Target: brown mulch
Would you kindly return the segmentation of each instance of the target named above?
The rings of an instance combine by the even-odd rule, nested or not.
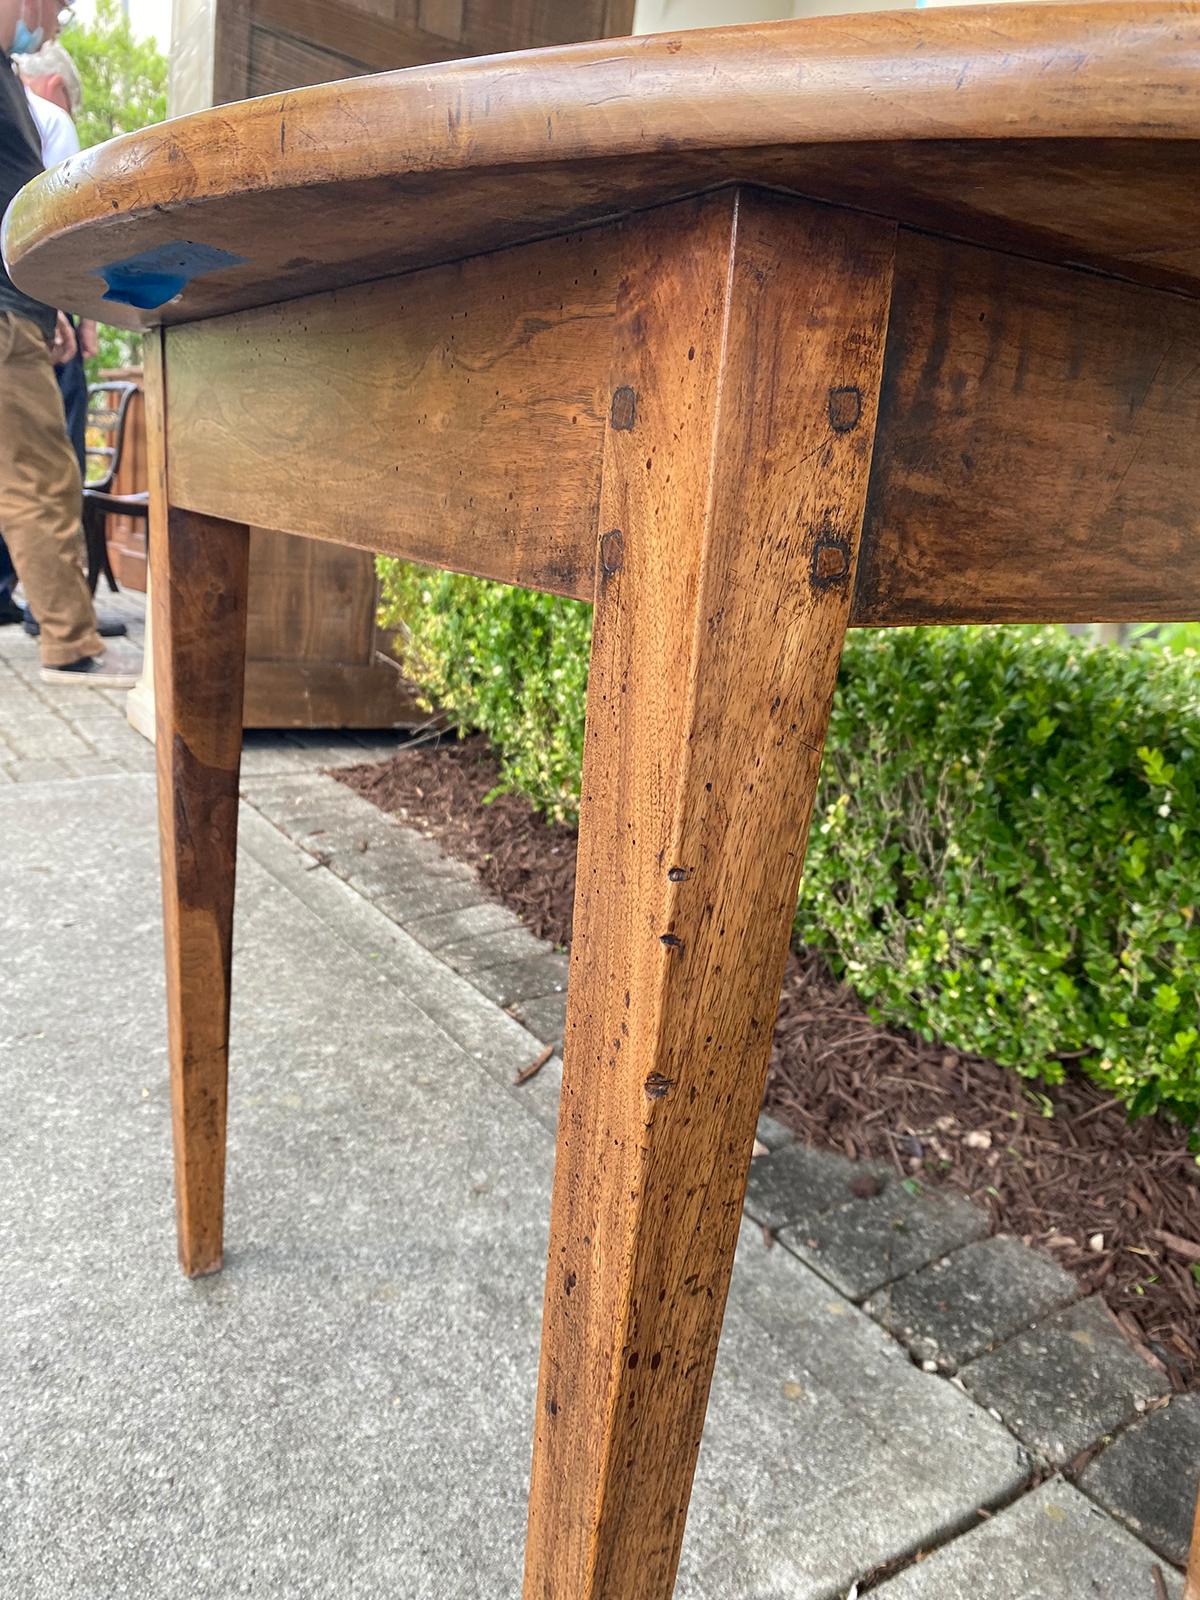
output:
[[[808,1143],[856,1157],[883,1158],[907,1181],[954,1187],[990,1209],[994,1226],[1042,1248],[1077,1277],[1084,1292],[1099,1292],[1128,1339],[1179,1389],[1200,1381],[1200,1287],[1190,1268],[1200,1268],[1200,1172],[1180,1128],[1151,1117],[1129,1125],[1120,1106],[1079,1075],[1057,1088],[1045,1088],[995,1064],[869,1021],[858,997],[836,980],[819,954],[804,949],[788,958],[764,1106]],[[484,740],[414,744],[384,763],[334,771],[333,776],[442,843],[448,852],[475,866],[488,890],[520,915],[534,933],[564,947],[570,940],[576,836],[573,828],[546,824],[521,797],[506,793],[482,804],[499,780],[498,767]]]

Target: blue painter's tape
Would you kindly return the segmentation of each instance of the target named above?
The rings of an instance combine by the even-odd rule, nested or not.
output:
[[[107,286],[103,299],[130,305],[140,309],[154,309],[176,297],[192,279],[207,273],[245,264],[246,259],[216,247],[188,241],[176,241],[107,265],[99,270]]]
[[[108,286],[102,298],[106,301],[123,303],[142,309],[156,308],[175,298],[186,285],[188,279],[182,275],[140,273],[128,276],[110,268],[103,272]]]

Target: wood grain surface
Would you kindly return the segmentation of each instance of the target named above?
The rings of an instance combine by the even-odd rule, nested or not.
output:
[[[167,331],[168,383],[173,442],[172,503],[208,514],[365,546],[562,593],[590,593],[614,300],[623,238],[610,230],[561,239],[355,289]]]
[[[190,1277],[217,1271],[222,1259],[229,1008],[249,536],[247,527],[167,507],[169,472],[163,438],[162,357],[159,338],[149,338],[145,348],[151,476],[150,558],[152,586],[157,777],[162,876],[178,1242],[181,1266]]]
[[[859,623],[1193,619],[1200,610],[1200,304],[993,252],[909,234],[900,238],[879,430],[853,621]]]
[[[660,211],[630,239],[625,256],[605,449],[573,943],[524,1592],[527,1600],[664,1600],[671,1594],[729,1276],[816,779],[853,585],[880,379],[895,230],[886,224],[748,193]]]
[[[529,586],[590,599],[610,356],[619,278],[642,223],[634,217],[622,223],[365,286],[168,330],[173,437],[172,490],[176,503],[199,512],[343,541]],[[1181,297],[900,230],[882,412],[852,624],[1190,618],[1200,606],[1200,306]]]
[[[4,250],[17,283],[65,308],[129,325],[182,321],[370,279],[547,234],[732,181],[766,184],[1052,259],[1086,263],[1143,281],[1195,289],[1200,282],[1200,96],[1197,92],[1200,12],[1189,0],[1114,0],[1104,4],[1022,5],[859,14],[617,40],[451,63],[321,85],[202,112],[92,148],[34,182],[11,207]],[[145,312],[101,300],[101,268],[182,241],[225,249],[241,261],[193,278],[172,302]]]

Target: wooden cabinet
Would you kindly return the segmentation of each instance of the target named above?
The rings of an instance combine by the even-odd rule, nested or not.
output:
[[[169,106],[172,116],[278,90],[447,59],[627,33],[632,24],[632,0],[335,0],[175,0]],[[373,557],[343,546],[258,528],[252,530],[244,723],[248,727],[379,727],[424,720],[394,663],[379,651],[375,625],[377,590]]]

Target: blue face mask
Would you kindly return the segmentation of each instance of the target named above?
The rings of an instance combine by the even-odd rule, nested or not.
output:
[[[17,23],[11,50],[13,54],[32,54],[37,52],[44,40],[44,29],[40,27],[36,29],[31,30],[22,18]]]

